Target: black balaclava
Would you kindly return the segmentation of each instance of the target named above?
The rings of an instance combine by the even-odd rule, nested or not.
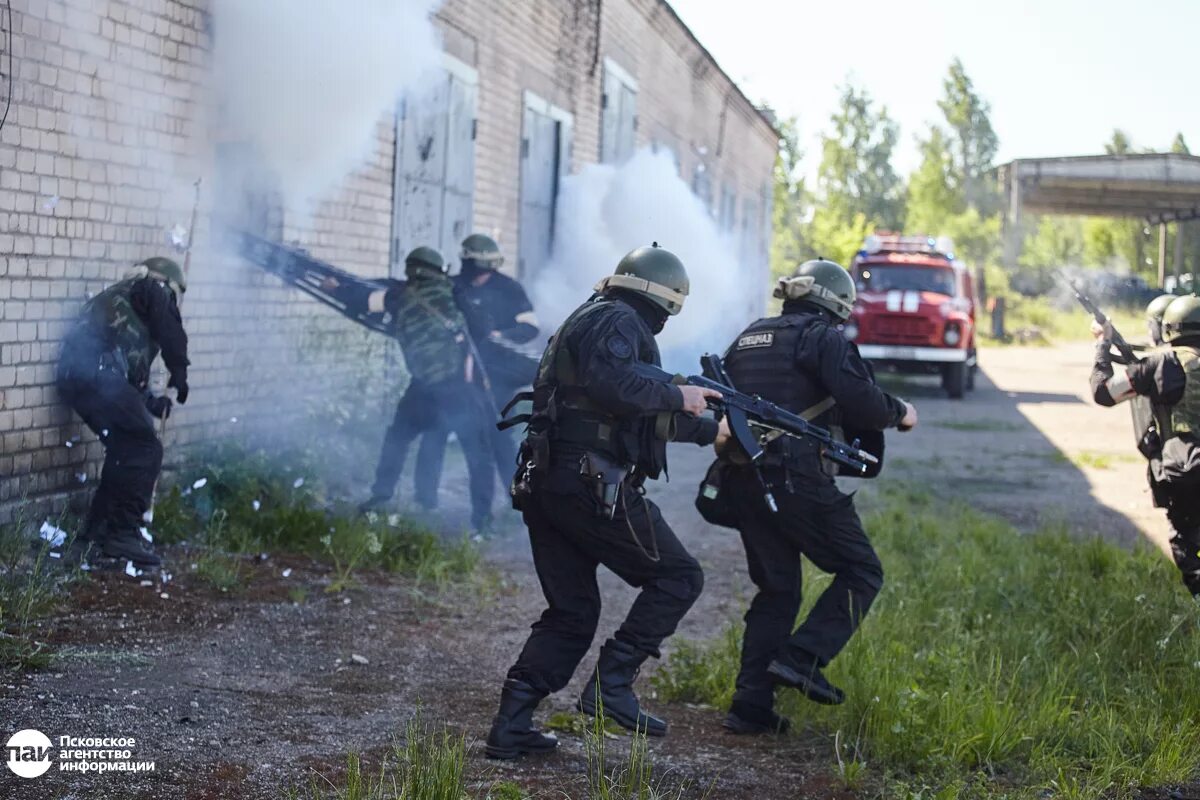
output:
[[[826,309],[811,302],[803,298],[785,299],[782,308],[782,314],[816,314],[831,322],[841,323],[841,320],[836,318],[833,314]]]
[[[606,295],[622,301],[633,307],[640,317],[656,336],[663,330],[670,315],[665,309],[638,293],[630,290],[622,289],[611,289]]]
[[[473,281],[485,272],[492,272],[493,270],[483,265],[484,262],[481,262],[476,259],[464,258],[461,261],[460,276],[467,281]]]

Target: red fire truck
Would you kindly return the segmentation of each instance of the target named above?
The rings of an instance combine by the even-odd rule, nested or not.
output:
[[[953,244],[949,239],[880,232],[868,237],[852,262],[851,269],[859,293],[853,314],[844,327],[846,337],[856,342],[863,357],[883,368],[906,373],[940,374],[946,394],[955,399],[962,398],[967,390],[973,389],[977,366],[975,321],[978,302],[971,272],[953,256]]]

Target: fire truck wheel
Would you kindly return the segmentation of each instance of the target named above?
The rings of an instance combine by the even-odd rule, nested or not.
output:
[[[942,383],[950,399],[962,399],[967,389],[969,369],[965,363],[954,363],[946,365],[943,369]]]

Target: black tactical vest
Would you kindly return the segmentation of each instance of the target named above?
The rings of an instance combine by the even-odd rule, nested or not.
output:
[[[806,337],[820,334],[829,323],[816,314],[785,314],[780,316],[761,319],[752,324],[737,337],[725,355],[724,362],[735,389],[746,394],[758,395],[794,413],[806,416],[830,396],[817,375],[810,375],[799,368],[796,361],[798,348]],[[767,445],[768,463],[785,464],[788,469],[809,477],[830,479],[837,469],[822,459],[818,448],[812,440],[781,437]],[[837,431],[841,415],[837,407],[833,406],[810,418],[817,424]]]
[[[820,328],[829,324],[818,316],[807,314],[789,314],[757,320],[740,334],[726,353],[725,364],[736,389],[744,393],[759,395],[792,412],[799,414],[825,399],[828,395],[817,376],[806,375],[796,368],[796,353],[802,338],[820,333]]]
[[[582,326],[593,324],[618,301],[600,298],[584,304],[569,316],[552,338],[541,360],[533,389],[533,411],[528,432],[532,438],[546,437],[552,459],[557,451],[572,453],[577,449],[593,450],[610,456],[630,465],[637,465],[645,475],[655,479],[666,466],[665,443],[655,441],[653,421],[620,419],[591,401],[587,395],[573,355],[567,343],[571,334]],[[658,366],[661,360],[651,338],[647,351],[637,353],[638,360]]]

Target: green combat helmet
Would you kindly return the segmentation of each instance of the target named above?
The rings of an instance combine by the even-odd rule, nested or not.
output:
[[[405,258],[406,275],[411,277],[416,273],[434,272],[440,275],[446,274],[446,266],[443,258],[437,250],[426,246],[420,246],[410,251]]]
[[[465,261],[470,260],[476,263],[480,268],[494,270],[499,269],[505,261],[495,240],[484,234],[475,233],[468,236],[462,241],[461,246],[460,260]]]
[[[124,275],[126,279],[139,279],[147,277],[151,277],[161,281],[169,286],[179,298],[187,289],[186,278],[181,267],[174,260],[163,257],[151,257],[137,264]]]
[[[1162,294],[1150,302],[1146,308],[1146,313],[1149,333],[1154,346],[1163,344],[1162,325],[1162,320],[1165,310],[1177,296],[1170,294]]]
[[[1184,295],[1176,298],[1169,304],[1164,313],[1162,320],[1164,340],[1169,343],[1174,343],[1185,338],[1200,337],[1200,297],[1193,295]]]
[[[801,264],[791,277],[780,278],[773,293],[774,297],[785,300],[804,300],[829,311],[842,321],[849,318],[857,297],[855,284],[848,272],[837,263],[819,257]]]
[[[637,248],[622,258],[613,275],[603,279],[593,288],[598,294],[612,288],[625,289],[639,293],[672,315],[679,314],[690,289],[690,283],[685,267],[678,257],[655,242],[650,246]]]

